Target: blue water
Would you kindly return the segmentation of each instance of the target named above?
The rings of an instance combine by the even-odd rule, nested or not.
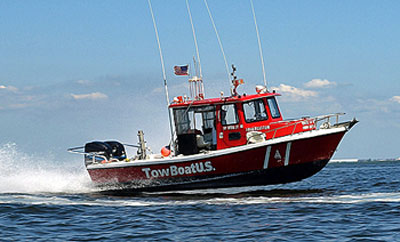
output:
[[[9,241],[127,241],[152,241],[156,240],[173,241],[400,241],[400,162],[375,162],[331,163],[317,175],[303,181],[286,185],[161,193],[147,193],[130,197],[105,196],[98,193],[91,185],[90,180],[80,160],[73,161],[67,165],[48,158],[39,158],[19,152],[14,145],[6,145],[0,148],[0,240]]]

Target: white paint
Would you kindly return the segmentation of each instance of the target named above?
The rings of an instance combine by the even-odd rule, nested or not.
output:
[[[289,163],[289,159],[291,147],[292,142],[288,142],[287,145],[285,155],[284,166],[287,166]]]
[[[266,169],[268,168],[269,159],[271,150],[271,146],[267,146],[265,157],[264,162],[263,168]]]
[[[148,168],[142,168],[142,172],[144,172],[147,179],[148,178],[169,177],[173,176],[182,175],[187,175],[199,173],[204,173],[213,171],[217,170],[212,166],[212,161],[207,161],[205,162],[193,163],[189,166],[183,166],[179,167],[174,165],[170,166],[167,168],[156,169]]]
[[[278,149],[277,149],[275,153],[274,157],[279,163],[282,158]]]

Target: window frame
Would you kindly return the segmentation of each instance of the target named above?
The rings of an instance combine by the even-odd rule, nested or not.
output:
[[[242,105],[244,119],[246,123],[251,123],[265,121],[269,119],[269,117],[267,109],[265,105],[265,103],[263,99],[254,99],[256,100],[252,100],[245,102],[243,102]],[[248,104],[253,103],[254,107],[253,106],[254,113],[257,117],[258,114],[262,114],[262,112],[258,113],[257,114],[257,110],[256,105],[259,105],[260,101],[262,104],[261,106],[264,108],[264,112],[266,116],[265,118],[261,119],[250,120],[246,115],[246,110],[245,105],[250,105]]]
[[[268,97],[267,99],[267,103],[269,108],[269,112],[270,112],[272,118],[274,119],[281,118],[281,115],[278,104],[275,98],[276,97]],[[272,113],[273,109],[275,111],[274,114],[276,111],[278,115],[276,116],[274,116],[273,111]],[[273,108],[271,108],[271,103],[272,105]]]
[[[219,111],[220,118],[220,122],[222,126],[236,125],[239,124],[239,119],[237,107],[236,103],[229,103],[227,104],[222,104],[220,107],[220,113]],[[226,123],[224,124],[222,116],[222,112],[228,112],[222,109],[224,108],[222,107],[227,106],[231,106],[229,105],[233,105],[234,109],[233,107],[234,113],[234,117],[236,120],[236,122],[234,123],[228,123],[230,124]],[[226,117],[225,115],[225,119],[226,121]]]
[[[185,134],[189,132],[198,128],[197,126],[199,123],[202,127],[212,128],[216,119],[216,106],[212,105],[205,106],[183,107],[177,108],[173,108],[173,113],[174,123],[175,129],[177,134]],[[201,118],[197,118],[196,115],[201,115]],[[209,127],[207,126],[211,123],[212,126]],[[199,119],[203,122],[198,123]],[[205,115],[210,114],[212,115]]]
[[[185,108],[175,108],[177,109],[173,109],[174,122],[175,128],[177,135],[187,133],[191,128],[191,121],[190,117],[189,112],[190,111]]]

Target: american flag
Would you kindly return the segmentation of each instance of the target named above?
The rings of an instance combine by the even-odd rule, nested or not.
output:
[[[188,71],[189,69],[189,65],[185,65],[183,66],[174,66],[175,75],[189,75]]]

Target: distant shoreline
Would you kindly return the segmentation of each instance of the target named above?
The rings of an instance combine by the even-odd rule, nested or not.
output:
[[[353,159],[331,159],[330,162],[358,162],[359,160],[360,159],[355,159],[351,158]]]
[[[376,159],[360,159],[352,158],[349,158],[345,159],[333,159],[329,161],[333,163],[351,162],[377,162],[394,161],[400,161],[400,158],[394,158]]]

